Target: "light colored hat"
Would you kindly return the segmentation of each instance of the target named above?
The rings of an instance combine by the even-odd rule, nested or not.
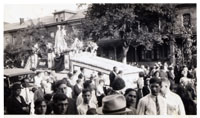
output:
[[[102,107],[98,108],[97,111],[98,114],[119,114],[124,113],[131,112],[131,110],[127,108],[126,107],[126,100],[124,96],[120,94],[115,94],[113,95],[105,96],[102,101]]]

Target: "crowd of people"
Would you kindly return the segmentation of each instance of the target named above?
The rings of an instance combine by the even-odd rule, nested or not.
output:
[[[123,70],[119,70],[115,65],[109,75],[109,78],[105,78],[103,72],[98,72],[98,74],[87,77],[85,73],[85,68],[80,68],[80,71],[69,72],[64,78],[60,79],[56,78],[52,73],[47,71],[41,72],[37,72],[35,78],[35,86],[30,90],[28,79],[23,79],[20,83],[16,83],[12,86],[10,97],[5,100],[5,114],[56,114],[54,115],[63,114],[74,114],[84,115],[88,114],[93,115],[125,114],[132,115],[196,115],[196,105],[197,107],[196,98],[196,84],[197,80],[196,75],[196,69],[192,68],[188,69],[187,66],[183,66],[181,70],[175,66],[166,64],[157,63],[152,67],[141,65],[142,72],[140,72],[136,83],[138,88],[125,88],[126,84],[123,78]]]

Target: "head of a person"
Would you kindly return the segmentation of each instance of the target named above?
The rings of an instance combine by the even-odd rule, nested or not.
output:
[[[168,69],[169,71],[173,71],[173,67],[171,66],[169,66]]]
[[[22,80],[22,85],[23,87],[27,87],[29,84],[29,79],[27,77]]]
[[[46,114],[47,106],[46,101],[45,103],[45,99],[44,99],[38,98],[40,99],[37,99],[34,103],[35,114]]]
[[[89,104],[90,101],[92,96],[92,90],[88,88],[84,89],[82,91],[83,102],[86,104]]]
[[[188,70],[187,69],[183,69],[182,73],[183,77],[187,77],[188,73]]]
[[[139,72],[139,77],[144,77],[144,72]]]
[[[142,67],[140,68],[145,69],[145,66],[143,65],[140,66]]]
[[[74,69],[73,74],[77,74],[77,72],[79,71],[75,70]]]
[[[56,89],[56,92],[61,92],[59,93],[67,94],[67,85],[65,81],[61,80],[60,80],[56,82],[56,87],[55,85]]]
[[[115,65],[113,68],[113,71],[117,73],[118,69]]]
[[[41,88],[46,88],[47,84],[47,81],[46,80],[42,80],[40,84],[41,86]]]
[[[177,87],[179,86],[175,83],[172,83],[170,87],[170,90],[175,93],[177,92]]]
[[[98,114],[113,115],[124,115],[131,111],[130,109],[126,107],[126,97],[125,99],[124,95],[120,94],[112,94],[114,95],[109,95],[104,97],[102,101],[102,107],[98,108],[97,107],[97,112]]]
[[[164,62],[163,66],[164,64],[164,66],[168,66],[167,62]]]
[[[76,82],[77,84],[83,86],[83,79],[77,79]]]
[[[47,76],[49,76],[49,72],[48,71],[44,71],[44,75]]]
[[[112,87],[114,91],[119,91],[123,92],[123,91],[125,87],[125,82],[122,78],[118,77],[117,76],[113,83]]]
[[[105,85],[105,81],[102,79],[100,79],[99,82],[100,85],[103,86]]]
[[[36,76],[39,76],[41,72],[39,71],[37,71],[36,74]]]
[[[98,72],[98,77],[102,77],[103,75],[103,73],[102,72]]]
[[[53,97],[53,110],[55,114],[66,114],[69,102],[68,103],[68,99],[67,96],[63,93],[56,93]]]
[[[161,94],[166,95],[170,89],[170,81],[166,78],[162,78],[161,81]]]
[[[69,79],[72,79],[73,75],[72,73],[69,73],[67,74]]]
[[[163,64],[161,67],[160,65],[160,69],[163,70],[164,68]]]
[[[157,63],[159,64],[157,65],[162,66],[162,63],[160,62]]]
[[[124,96],[125,96],[127,104],[127,108],[129,105],[135,104],[136,105],[137,99],[137,91],[135,89],[129,88],[127,89],[126,90]],[[135,107],[136,107],[136,106],[135,106]]]
[[[92,82],[93,81],[95,80],[95,76],[91,74],[89,78]]]
[[[151,78],[150,80],[150,84],[151,94],[155,96],[157,96],[160,92],[161,84],[161,80],[157,78]]]
[[[154,77],[160,77],[160,75],[159,71],[155,71],[157,72],[154,72]]]
[[[20,83],[14,83],[12,87],[12,91],[14,96],[20,96],[21,92],[21,90],[22,88]]]
[[[78,77],[78,79],[83,79],[84,76],[81,74],[79,74]]]
[[[93,84],[91,80],[86,80],[83,84],[83,88],[88,89],[94,90],[95,86]]]
[[[34,86],[31,90],[33,93],[37,90],[36,86],[35,88]]]
[[[61,25],[57,25],[57,29],[60,30],[61,29]]]
[[[44,98],[47,104],[48,103],[50,102],[52,98],[52,94],[46,94],[45,93]]]
[[[89,110],[85,113],[88,115],[96,115],[97,113],[97,112],[95,108],[92,108],[88,109]]]
[[[85,72],[85,68],[81,67],[80,70],[83,74]]]

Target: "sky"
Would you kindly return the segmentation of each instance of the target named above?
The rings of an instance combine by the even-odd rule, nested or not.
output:
[[[28,4],[10,4],[4,5],[4,22],[12,23],[19,22],[20,17],[21,18],[24,18],[25,20],[32,19],[40,17],[54,15],[52,14],[56,9],[57,11],[66,9],[75,11],[80,9],[84,9],[87,7],[78,8],[76,4],[71,3],[69,4],[56,4],[58,5],[50,4],[36,4],[32,5]]]

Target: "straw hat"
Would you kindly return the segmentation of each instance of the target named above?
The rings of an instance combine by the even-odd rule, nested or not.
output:
[[[98,108],[97,111],[98,114],[108,114],[106,115],[113,114],[119,114],[124,113],[131,112],[131,110],[127,108],[126,107],[126,100],[124,96],[120,94],[115,94],[113,95],[105,96],[102,101],[102,105],[103,103],[102,107]]]

